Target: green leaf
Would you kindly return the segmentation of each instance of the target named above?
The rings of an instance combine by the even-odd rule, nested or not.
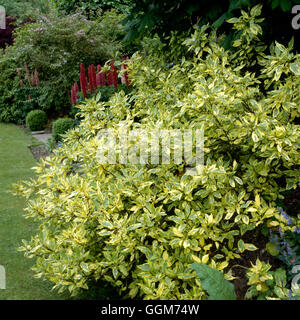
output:
[[[282,10],[282,11],[287,12],[291,10],[291,7],[292,5],[290,0],[280,0],[280,6]]]
[[[114,227],[112,223],[108,221],[103,221],[100,223],[104,226],[103,227],[110,229],[114,229],[112,228]]]
[[[140,223],[137,223],[132,225],[128,228],[128,231],[132,231],[142,227],[144,226]]]
[[[276,244],[274,244],[270,242],[269,241],[266,245],[266,249],[270,255],[271,254],[272,256],[276,256],[280,253],[279,252],[277,248]]]
[[[243,240],[240,239],[238,242],[238,248],[241,253],[244,252],[245,248],[245,244]]]
[[[279,4],[280,0],[272,0],[271,5],[272,10],[273,10],[279,6]]]
[[[84,272],[88,273],[89,271],[88,265],[84,263],[81,263],[80,265]]]
[[[266,224],[264,224],[261,230],[261,232],[265,237],[268,236],[269,232],[269,230]]]
[[[252,132],[252,139],[255,143],[259,141],[259,139],[256,133],[254,132]]]
[[[247,226],[249,223],[249,217],[245,215],[243,215],[242,218],[243,224],[244,222]]]
[[[296,62],[291,64],[290,65],[290,69],[295,75],[299,76],[300,74],[300,62]]]
[[[240,177],[234,176],[235,181],[241,185],[243,185],[243,181],[239,178]]]
[[[190,266],[196,273],[200,279],[202,285],[204,289],[209,295],[209,300],[236,300],[236,296],[233,284],[227,280],[225,280],[223,275],[221,271],[212,268],[205,264],[194,263]]]
[[[231,178],[230,177],[229,182],[230,186],[234,188],[235,187],[235,183],[233,179]]]
[[[250,251],[254,251],[258,249],[255,245],[248,243],[243,244],[245,245],[245,249]]]
[[[112,272],[115,280],[116,278],[117,280],[119,273],[116,267],[113,267]]]
[[[150,269],[150,265],[148,264],[142,264],[144,265],[139,265],[138,268],[144,271],[149,271]]]

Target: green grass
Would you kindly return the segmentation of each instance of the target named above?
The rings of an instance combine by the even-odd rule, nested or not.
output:
[[[30,169],[37,164],[28,148],[29,145],[36,144],[32,136],[16,126],[4,124],[0,124],[0,265],[4,266],[6,271],[6,290],[0,290],[0,300],[38,300],[69,299],[68,295],[60,295],[56,292],[51,290],[52,285],[47,281],[33,278],[34,273],[30,269],[35,261],[24,257],[24,253],[16,250],[22,243],[22,239],[29,240],[36,232],[37,224],[30,219],[25,219],[23,215],[24,213],[25,201],[11,194],[11,185],[21,180],[34,177],[34,172]]]

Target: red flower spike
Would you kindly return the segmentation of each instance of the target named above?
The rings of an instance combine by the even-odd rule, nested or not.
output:
[[[74,93],[74,85],[71,90],[71,97],[72,105],[75,105],[76,103],[76,99],[74,95],[75,91]]]
[[[101,77],[100,73],[97,73],[96,76],[96,87],[99,88],[97,87],[101,86]]]
[[[101,86],[105,86],[106,85],[106,81],[105,72],[101,71],[103,72],[100,72],[100,84]]]
[[[96,90],[97,86],[96,82],[96,78],[95,67],[93,63],[90,67],[91,69],[91,77],[93,90]]]
[[[40,84],[39,79],[38,72],[36,69],[34,73],[35,83],[38,88],[40,88]]]
[[[77,94],[79,91],[79,87],[77,82],[74,83],[75,93]]]
[[[102,70],[101,65],[97,65],[97,69],[96,80],[97,87],[100,86],[105,86],[106,83],[105,78],[105,74]]]

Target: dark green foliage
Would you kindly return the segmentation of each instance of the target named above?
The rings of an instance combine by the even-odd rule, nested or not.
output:
[[[191,267],[196,273],[201,280],[201,283],[204,289],[208,292],[209,296],[209,300],[236,300],[236,296],[233,284],[227,280],[224,279],[222,272],[207,265],[208,264],[192,263]]]
[[[54,0],[55,4],[59,10],[64,11],[68,14],[78,12],[82,13],[86,15],[90,18],[96,17],[99,10],[105,10],[103,11],[109,10],[114,8],[121,12],[128,12],[128,10],[134,6],[135,1],[131,0],[82,0],[84,1],[78,0]]]
[[[102,281],[92,282],[92,280],[89,284],[89,290],[82,290],[76,298],[80,300],[118,300],[122,299],[122,298],[114,287],[107,285],[106,281]]]
[[[10,111],[14,116],[17,119],[25,119],[27,114],[31,111],[39,108],[38,97],[39,99],[40,92],[39,88],[22,88],[15,90],[13,93],[15,103],[13,105]],[[17,121],[20,125],[23,121]]]
[[[61,141],[62,137],[61,135],[65,134],[68,130],[74,127],[74,120],[70,118],[62,118],[55,121],[52,126],[52,136],[53,138],[56,142]]]
[[[266,19],[264,26],[264,36],[268,46],[274,39],[285,44],[290,40],[292,36],[298,37],[295,30],[291,27],[291,22],[292,16],[290,12],[292,6],[300,2],[299,0],[270,0],[266,1],[260,0],[228,0],[224,1],[212,0],[200,0],[196,1],[188,0],[170,0],[166,1],[156,0],[151,1],[137,0],[134,7],[131,10],[125,21],[127,34],[125,39],[129,41],[133,41],[140,38],[145,35],[156,33],[160,35],[170,35],[172,31],[187,32],[191,31],[194,25],[202,26],[207,23],[211,24],[216,28],[220,28],[221,33],[225,32],[227,36],[225,44],[230,47],[232,34],[229,29],[224,23],[226,20],[239,14],[240,9],[246,10],[248,7],[260,3],[264,5],[263,12]],[[295,43],[295,49],[299,48],[299,43]]]
[[[46,124],[48,120],[47,116],[45,112],[41,110],[32,110],[34,111],[30,111],[26,117],[26,126],[32,131],[36,131],[43,130],[45,125]]]
[[[293,4],[295,4],[299,1],[287,0],[268,0],[267,2],[270,4],[272,9],[274,9],[278,7],[280,7],[282,11],[287,12],[291,10]]]
[[[0,0],[0,5],[4,6],[6,10],[7,15],[17,18],[17,22],[21,22],[25,19],[30,17],[31,18],[37,14],[39,12],[44,14],[49,12],[50,8],[54,7],[53,6],[51,2],[52,1],[44,0]]]

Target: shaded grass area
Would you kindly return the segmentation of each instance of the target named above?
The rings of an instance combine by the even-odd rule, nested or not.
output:
[[[23,218],[25,203],[24,199],[16,197],[11,193],[11,184],[16,183],[21,180],[34,177],[34,172],[30,169],[37,165],[28,147],[28,146],[36,143],[31,135],[26,133],[15,125],[3,124],[0,123],[0,265],[5,266],[6,276],[6,290],[0,290],[0,300],[60,300],[71,299],[67,294],[61,295],[54,291],[51,291],[52,283],[33,278],[34,273],[30,269],[34,262],[32,259],[25,258],[23,252],[18,252],[17,249],[22,243],[22,239],[29,240],[35,233],[37,225],[33,220]]]

